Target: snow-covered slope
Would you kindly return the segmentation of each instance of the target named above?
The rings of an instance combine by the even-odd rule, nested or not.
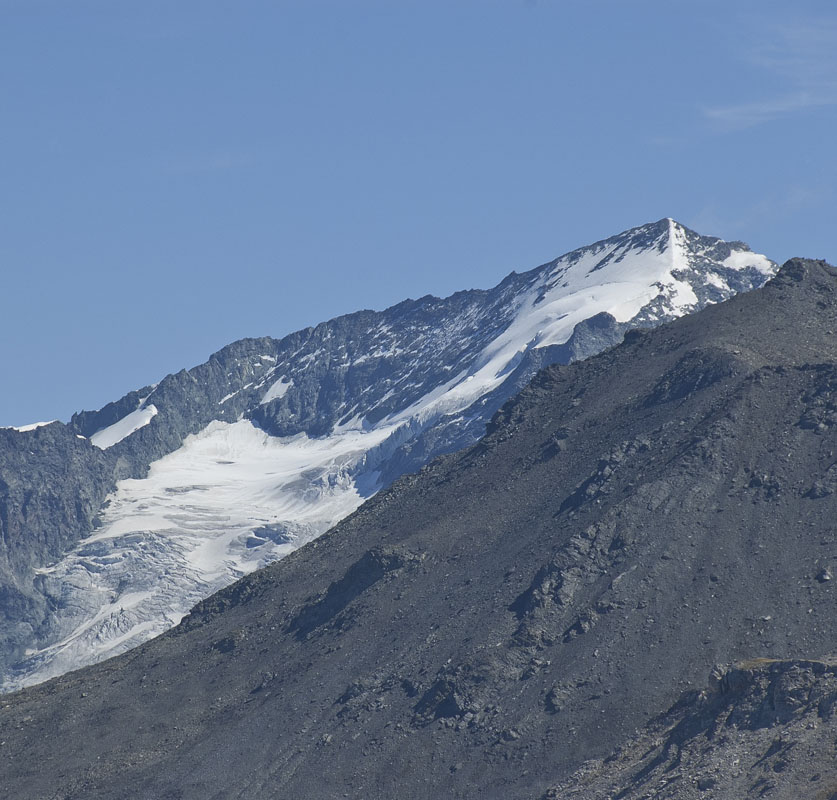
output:
[[[765,283],[777,266],[744,245],[701,236],[666,218],[586,247],[528,272],[510,275],[494,290],[461,292],[446,299],[427,297],[378,312],[358,312],[278,340],[251,340],[221,351],[206,364],[136,392],[98,412],[79,414],[70,425],[113,458],[117,474],[146,474],[120,481],[101,512],[99,525],[60,560],[36,570],[35,585],[56,610],[5,680],[5,689],[29,684],[123,651],[175,624],[198,600],[252,570],[282,556],[326,530],[381,487],[439,454],[471,444],[483,433],[487,419],[543,365],[586,357],[621,340],[627,328],[653,326]]]
[[[140,408],[128,414],[113,424],[101,429],[90,436],[90,441],[96,446],[102,449],[107,449],[121,441],[131,434],[148,424],[157,412],[157,408],[152,404],[147,405],[143,403]]]

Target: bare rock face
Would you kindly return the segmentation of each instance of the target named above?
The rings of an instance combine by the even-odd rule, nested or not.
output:
[[[27,432],[0,428],[0,609],[0,665],[18,659],[35,638],[51,612],[45,597],[32,584],[33,569],[63,555],[69,539],[91,529],[108,492],[113,488],[113,459],[96,450],[61,423],[56,422]]]

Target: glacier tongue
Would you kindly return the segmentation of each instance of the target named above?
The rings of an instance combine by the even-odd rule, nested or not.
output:
[[[620,340],[627,327],[656,325],[766,282],[777,266],[742,245],[700,236],[671,220],[662,220],[577,250],[529,272],[510,276],[494,290],[414,301],[405,315],[401,305],[380,313],[360,312],[365,324],[346,335],[347,316],[318,327],[306,341],[293,339],[286,350],[254,357],[249,374],[239,359],[232,364],[237,374],[206,403],[219,416],[167,455],[152,461],[146,477],[120,481],[100,514],[101,524],[58,562],[36,571],[35,584],[56,609],[48,630],[5,679],[4,690],[28,685],[121,652],[176,624],[195,603],[244,574],[282,557],[335,524],[398,474],[478,438],[492,412],[542,364],[584,357]],[[118,421],[90,435],[94,445],[131,455],[131,441],[150,440],[172,401],[165,381],[153,388],[155,405],[145,405],[146,397],[127,403]],[[570,348],[580,329],[597,315],[605,320],[595,335]],[[269,435],[285,428],[298,432],[293,435]]]
[[[95,660],[122,652],[177,623],[196,602],[245,574],[280,558],[326,530],[359,506],[376,487],[376,472],[363,460],[369,450],[387,440],[395,432],[390,425],[367,432],[352,429],[323,439],[312,439],[303,434],[287,438],[271,437],[246,420],[235,423],[213,422],[200,434],[188,437],[180,449],[152,464],[147,479],[121,481],[103,512],[101,526],[56,565],[38,570],[37,580],[60,609],[53,624],[64,635],[49,646],[31,653],[17,668],[6,689],[35,683]]]

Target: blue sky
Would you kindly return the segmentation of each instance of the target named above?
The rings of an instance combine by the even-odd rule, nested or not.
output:
[[[837,121],[837,13],[832,2],[728,2],[663,0],[380,0],[234,0],[0,0],[0,356],[5,383],[0,398],[0,426],[69,416],[75,410],[94,408],[180,368],[193,366],[234,338],[285,333],[358,308],[382,308],[406,298],[493,285],[512,269],[526,270],[575,247],[669,215],[703,233],[742,240],[779,262],[797,254],[837,262],[834,133]]]

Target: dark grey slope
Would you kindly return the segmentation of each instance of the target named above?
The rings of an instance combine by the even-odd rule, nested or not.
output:
[[[834,747],[837,740],[837,661],[829,660],[762,660],[749,661],[713,671],[706,689],[685,693],[678,703],[607,759],[587,762],[571,779],[550,789],[543,800],[570,798],[636,800],[653,797],[657,800],[753,800],[765,798],[832,800],[837,794],[837,760]]]
[[[632,334],[624,344],[578,365],[546,369],[495,418],[488,435],[470,450],[439,459],[417,475],[402,478],[323,538],[200,604],[178,628],[127,655],[0,700],[0,795],[21,798],[312,798],[541,797],[590,758],[602,757],[691,687],[701,686],[715,663],[762,657],[807,659],[834,649],[835,580],[824,580],[837,558],[837,274],[821,262],[792,261],[765,287],[648,333]]]

